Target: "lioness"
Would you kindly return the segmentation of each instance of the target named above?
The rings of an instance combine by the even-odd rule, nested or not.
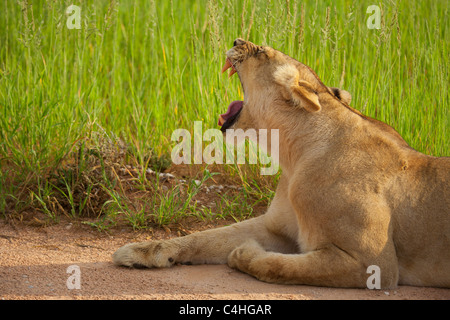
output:
[[[167,240],[128,244],[118,249],[113,256],[115,264],[133,267],[169,267],[176,263],[193,264],[227,264],[264,281],[278,283],[341,287],[366,287],[369,266],[379,266],[382,288],[393,288],[400,284],[406,285],[450,287],[450,158],[438,158],[425,155],[413,150],[394,129],[383,123],[365,116],[349,106],[351,97],[348,92],[325,86],[313,70],[292,58],[272,48],[237,39],[229,51],[224,70],[231,68],[230,75],[238,73],[244,92],[244,101],[234,101],[219,120],[223,130],[231,128],[279,129],[279,156],[282,173],[275,195],[266,214],[231,226],[195,233],[184,237]]]

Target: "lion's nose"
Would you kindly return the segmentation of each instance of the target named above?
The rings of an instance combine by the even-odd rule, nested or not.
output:
[[[233,46],[235,46],[240,45],[246,42],[244,41],[246,40],[240,39],[242,38],[238,38],[234,41]]]

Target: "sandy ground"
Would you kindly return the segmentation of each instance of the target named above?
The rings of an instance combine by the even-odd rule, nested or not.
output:
[[[407,299],[450,299],[450,289],[428,288],[401,286],[394,290],[344,289],[327,288],[298,285],[279,285],[260,282],[252,277],[223,265],[175,266],[169,269],[131,269],[114,266],[111,262],[111,255],[120,246],[128,242],[175,237],[176,233],[162,230],[136,232],[126,228],[114,230],[108,234],[99,232],[88,226],[76,223],[62,222],[56,225],[44,227],[28,226],[21,224],[12,225],[1,219],[0,224],[0,299],[247,299],[287,299],[291,300],[350,299],[386,299],[390,300]],[[75,274],[67,272],[68,266],[78,265],[80,273],[80,289],[67,289],[67,279]]]

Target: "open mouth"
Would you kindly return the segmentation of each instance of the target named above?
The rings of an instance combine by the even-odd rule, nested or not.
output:
[[[243,101],[237,100],[239,101],[232,101],[228,107],[227,112],[224,114],[219,115],[218,125],[221,126],[221,131],[223,132],[227,129],[232,126],[237,119],[242,109],[243,105]],[[222,73],[226,71],[227,69],[231,68],[229,75],[230,77],[237,72],[234,66],[228,57],[222,70]]]

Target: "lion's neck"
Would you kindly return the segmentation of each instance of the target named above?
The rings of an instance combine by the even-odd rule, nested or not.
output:
[[[304,111],[288,112],[278,112],[276,117],[267,117],[272,121],[261,121],[259,128],[264,127],[270,130],[278,129],[279,135],[279,162],[283,172],[290,173],[303,164],[316,161],[325,155],[337,134],[337,127],[332,118],[329,114],[314,114]]]

